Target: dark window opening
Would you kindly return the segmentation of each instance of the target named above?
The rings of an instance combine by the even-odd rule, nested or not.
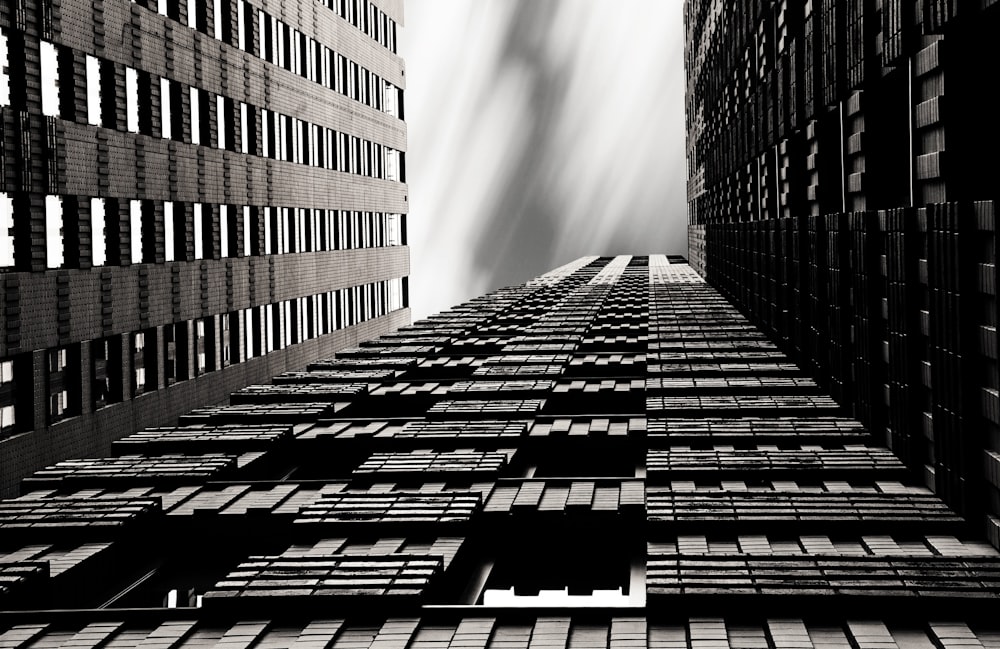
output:
[[[79,346],[72,346],[53,349],[47,352],[47,379],[48,415],[49,423],[54,423],[79,414],[80,375],[79,366]]]
[[[27,353],[0,360],[0,439],[33,428],[32,361],[31,353]]]
[[[122,401],[122,352],[120,335],[91,341],[91,348],[92,401],[95,410]]]
[[[591,448],[575,450],[570,456],[548,457],[541,458],[537,463],[533,476],[539,478],[546,477],[606,477],[631,478],[636,476],[636,469],[642,461],[628,453],[613,449]]]
[[[529,540],[523,537],[497,540],[495,559],[479,570],[468,593],[475,604],[490,606],[640,606],[644,604],[644,554],[642,544],[618,535],[614,537],[587,533],[583,530],[556,532],[532,535]]]

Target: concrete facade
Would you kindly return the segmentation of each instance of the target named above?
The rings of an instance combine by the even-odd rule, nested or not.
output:
[[[220,401],[233,390],[408,322],[404,103],[405,66],[395,49],[402,14],[400,2],[275,3],[252,0],[43,1],[5,3],[0,10],[0,137],[0,286],[0,494],[13,495],[21,478],[60,458],[108,452],[111,441],[204,404]]]

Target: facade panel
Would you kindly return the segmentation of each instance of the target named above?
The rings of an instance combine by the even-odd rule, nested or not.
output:
[[[996,37],[1000,16],[995,2],[812,1],[804,3],[688,0],[685,4],[689,191],[689,254],[695,268],[769,334],[845,406],[886,442],[940,497],[986,531],[994,545],[1000,545],[1000,494],[995,477],[998,442],[996,326],[996,242],[997,158],[987,153],[1000,147],[1000,127],[987,102],[978,99],[1000,65]],[[789,109],[772,114],[760,97]]]
[[[0,282],[3,286],[0,367],[6,368],[3,420],[0,424],[0,494],[13,495],[21,478],[60,458],[107,452],[112,441],[147,426],[166,422],[193,407],[222,401],[233,390],[407,322],[406,184],[403,61],[395,52],[402,4],[349,1],[274,3],[239,0],[165,0],[47,1],[6,3],[0,9],[2,149],[0,156]]]
[[[203,407],[111,443],[111,454],[54,463],[21,482],[23,496],[0,501],[1,640],[10,646],[339,647],[580,647],[689,648],[994,646],[1000,636],[995,615],[1000,554],[754,325],[679,257],[583,257],[520,286],[507,287],[335,354],[301,345],[290,348],[316,354],[304,371],[279,372],[270,383],[238,389],[223,406]]]

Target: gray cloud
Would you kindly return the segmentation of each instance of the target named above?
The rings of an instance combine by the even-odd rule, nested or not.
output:
[[[410,184],[411,301],[417,318],[501,285],[518,283],[584,254],[682,253],[686,250],[683,94],[683,38],[681,0],[408,0],[402,52],[407,61],[408,180]]]

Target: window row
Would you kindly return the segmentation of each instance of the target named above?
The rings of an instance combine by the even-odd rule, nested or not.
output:
[[[345,20],[349,22],[393,53],[397,53],[397,24],[377,7],[366,0],[324,0],[325,4]]]
[[[247,50],[247,23],[243,11],[255,12],[260,34],[260,58],[382,112],[403,119],[402,91],[391,83],[278,19],[245,3],[240,3],[240,16],[239,48]]]
[[[381,316],[407,305],[405,278],[397,278],[285,301],[46,350],[44,356],[45,420],[50,424],[152,392]],[[0,360],[0,438],[33,429],[34,421],[32,353],[26,353]],[[86,399],[83,388],[85,384],[89,387]]]
[[[405,154],[380,144],[266,109],[259,109],[254,106],[125,66],[123,87],[116,83],[116,65],[112,62],[87,55],[85,80],[87,100],[86,119],[89,124],[228,150],[376,178],[405,182]],[[43,114],[66,119],[77,119],[75,102],[60,100],[60,86],[63,78],[71,88],[76,82],[73,66],[60,64],[60,58],[69,57],[69,50],[41,41],[41,97]],[[118,107],[124,98],[125,124],[119,123]],[[153,118],[158,111],[160,120],[158,132]]]
[[[350,60],[244,0],[237,1],[235,21],[228,0],[212,0],[212,31],[208,29],[208,3],[203,0],[186,0],[186,22],[188,26],[310,80],[335,90],[359,102],[402,119],[401,90],[364,67]],[[344,17],[392,51],[396,52],[396,25],[386,15],[364,0],[350,0],[344,5],[350,18]],[[182,6],[178,0],[157,0],[157,13],[180,22]],[[253,25],[259,26],[259,44],[255,47],[253,36]],[[333,0],[327,0],[330,7]]]
[[[366,0],[323,0],[326,6],[336,12],[339,16],[394,53],[397,52],[397,24],[377,7]],[[210,35],[219,40],[229,41],[228,35],[231,29],[228,23],[229,4],[220,0],[212,0],[212,17],[213,29]],[[208,34],[208,4],[197,0],[185,0],[187,26]],[[179,21],[182,6],[180,0],[155,0],[157,12],[162,15]],[[241,0],[239,5],[246,4]]]
[[[406,245],[406,220],[402,214],[323,209],[222,205],[146,200],[129,200],[49,195],[44,198],[46,268],[69,268],[254,256],[395,246]],[[22,214],[21,225],[30,224],[31,205],[24,194],[17,195],[22,201],[0,191],[0,268],[17,267],[18,257],[31,261],[31,237],[36,234],[30,227],[15,227],[15,215]],[[122,243],[126,241],[127,259]]]

